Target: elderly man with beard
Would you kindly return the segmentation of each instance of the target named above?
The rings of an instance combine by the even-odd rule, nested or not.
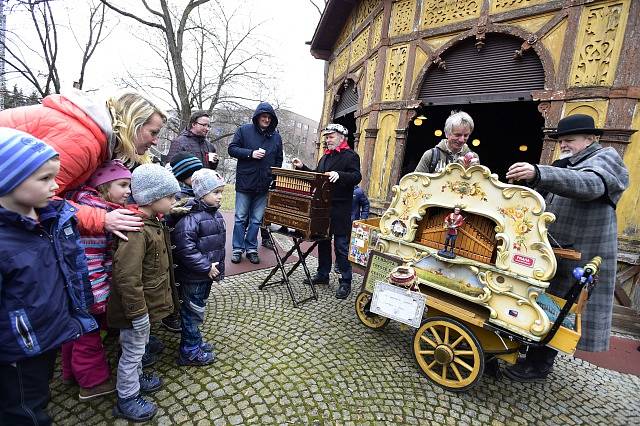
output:
[[[603,131],[595,128],[593,119],[589,115],[577,114],[563,118],[558,124],[557,131],[550,136],[558,139],[562,156],[551,165],[537,165],[521,162],[512,165],[506,174],[507,179],[528,184],[546,197],[547,211],[555,214],[556,220],[549,228],[549,234],[563,246],[572,248],[582,253],[582,262],[559,259],[557,272],[548,289],[550,293],[563,297],[574,281],[571,273],[575,267],[597,255],[603,258],[598,281],[592,291],[582,317],[582,336],[578,345],[579,350],[594,352],[607,351],[609,347],[616,273],[617,243],[616,205],[628,185],[628,173],[622,159],[613,148],[601,146],[597,139]],[[528,381],[544,379],[551,371],[557,351],[547,347],[532,348],[528,352],[524,361],[506,369],[505,374],[513,380]]]
[[[351,211],[354,187],[361,181],[360,162],[359,155],[349,147],[347,140],[348,130],[340,124],[330,124],[321,132],[325,138],[327,147],[315,170],[305,166],[301,160],[294,158],[292,162],[294,168],[328,174],[330,182],[334,183],[332,194],[330,236],[333,236],[336,261],[341,275],[336,293],[336,299],[346,299],[351,292],[352,269],[348,259],[348,251],[349,237],[351,230]],[[320,241],[318,245],[318,267],[316,275],[312,279],[313,284],[328,284],[332,264],[331,247],[331,239]]]

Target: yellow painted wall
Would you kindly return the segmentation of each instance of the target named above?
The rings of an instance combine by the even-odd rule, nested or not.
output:
[[[395,150],[396,132],[399,116],[398,112],[387,112],[380,114],[378,124],[379,129],[375,144],[373,160],[371,166],[371,177],[369,185],[369,197],[375,199],[381,199],[385,200],[387,196],[391,169],[392,164],[396,154]]]
[[[636,132],[631,138],[631,142],[625,153],[624,160],[625,164],[628,169],[630,178],[630,184],[619,202],[617,210],[618,228],[618,234],[629,239],[640,241],[640,136],[640,132]],[[632,126],[633,129],[640,129],[640,102],[636,106]]]

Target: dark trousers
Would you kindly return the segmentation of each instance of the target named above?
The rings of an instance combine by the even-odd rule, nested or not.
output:
[[[203,342],[201,333],[199,327],[203,324],[206,308],[207,301],[209,296],[212,284],[211,282],[183,283],[179,286],[182,302],[180,306],[182,323],[181,341],[180,345],[183,352],[188,353],[198,349]]]
[[[341,273],[340,283],[350,284],[352,280],[352,268],[350,263],[348,260],[348,235],[334,235],[333,239],[336,262]],[[318,263],[317,276],[328,279],[332,264],[331,245],[331,240],[323,240],[318,243]]]
[[[52,420],[46,410],[50,397],[49,384],[53,376],[56,354],[56,350],[51,350],[42,354],[19,361],[14,364],[0,364],[0,425],[20,426],[25,425],[52,425]]]

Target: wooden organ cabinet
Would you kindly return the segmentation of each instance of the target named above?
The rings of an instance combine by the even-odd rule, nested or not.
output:
[[[263,220],[263,225],[277,224],[292,228],[299,232],[304,239],[319,239],[328,237],[330,224],[331,192],[332,185],[327,175],[320,173],[271,167],[275,180],[269,192]]]
[[[455,252],[463,257],[489,264],[495,264],[496,247],[495,228],[496,224],[490,219],[476,214],[472,214],[462,211],[465,221],[463,226],[458,230],[460,238],[456,241]],[[446,236],[446,230],[443,225],[446,216],[451,213],[451,209],[446,209],[438,207],[429,207],[419,224],[414,242],[426,246],[439,250],[443,249]]]

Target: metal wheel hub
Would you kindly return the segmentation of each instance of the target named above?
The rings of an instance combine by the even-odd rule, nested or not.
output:
[[[434,353],[434,357],[436,361],[440,364],[450,364],[454,358],[454,354],[452,350],[446,345],[440,345],[435,348]]]

